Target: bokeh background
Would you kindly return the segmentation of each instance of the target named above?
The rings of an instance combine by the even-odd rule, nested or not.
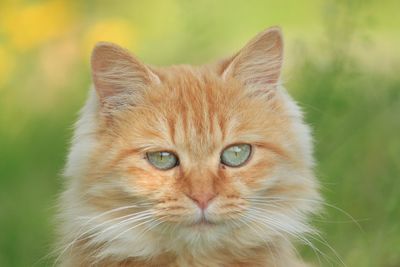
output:
[[[280,25],[284,31],[286,55],[283,79],[287,88],[305,110],[307,120],[314,129],[318,173],[327,203],[324,216],[314,219],[325,241],[312,240],[319,251],[320,262],[311,248],[301,247],[301,252],[318,266],[381,267],[400,267],[400,0],[298,0],[197,1],[193,0],[97,1],[61,0],[50,1],[28,0],[0,0],[0,266],[51,266],[51,256],[47,256],[54,240],[54,226],[55,202],[63,184],[61,174],[76,114],[83,104],[91,81],[89,59],[92,46],[99,40],[113,41],[128,48],[147,63],[161,65],[185,63],[200,64],[231,54],[257,33],[269,26]]]

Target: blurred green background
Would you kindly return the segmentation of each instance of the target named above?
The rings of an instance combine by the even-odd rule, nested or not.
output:
[[[89,55],[95,42],[103,40],[112,41],[127,47],[147,63],[161,65],[185,63],[200,64],[231,54],[257,33],[269,26],[280,25],[284,31],[286,55],[283,79],[289,91],[299,102],[305,111],[307,120],[314,128],[318,174],[323,186],[323,193],[329,204],[336,207],[327,206],[323,217],[316,218],[315,222],[327,243],[313,240],[320,251],[321,263],[311,249],[304,247],[301,252],[318,266],[381,267],[400,267],[400,25],[400,2],[396,0],[349,0],[211,1],[156,0],[140,1],[84,1],[58,0],[54,1],[2,0],[0,4],[0,266],[51,266],[51,259],[45,257],[51,250],[54,234],[55,201],[62,185],[61,173],[77,112],[84,102],[90,82]],[[341,209],[355,218],[360,227],[345,214],[337,209]]]

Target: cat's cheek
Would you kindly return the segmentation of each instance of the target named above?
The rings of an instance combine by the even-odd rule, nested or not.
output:
[[[236,185],[236,186],[240,185],[243,189],[239,191],[246,193],[250,193],[247,191],[253,192],[262,189],[265,180],[268,180],[272,178],[273,170],[275,166],[271,161],[265,160],[259,160],[252,164],[250,164],[239,169],[232,169],[226,170],[226,175],[230,178],[232,185]]]
[[[162,175],[156,171],[150,171],[147,169],[143,169],[139,167],[129,167],[127,171],[127,186],[134,188],[138,192],[145,195],[150,194],[156,191],[158,191],[162,188],[166,181],[168,181],[170,177],[166,175]]]

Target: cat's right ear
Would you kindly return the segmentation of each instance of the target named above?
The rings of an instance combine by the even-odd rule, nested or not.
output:
[[[228,79],[233,78],[240,81],[251,89],[262,91],[267,91],[276,87],[279,82],[283,58],[283,43],[281,31],[279,27],[273,27],[262,32],[255,37],[243,48],[236,54],[232,57],[220,63],[218,71],[221,75],[223,79]]]
[[[139,61],[126,50],[113,43],[99,42],[95,47],[92,53],[91,60],[92,74],[94,85],[101,102],[109,102],[108,100],[126,96],[139,96],[141,91],[146,89],[151,83],[159,83],[160,79],[144,64]]]

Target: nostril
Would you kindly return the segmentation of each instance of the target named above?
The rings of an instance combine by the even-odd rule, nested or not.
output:
[[[202,210],[206,209],[213,198],[214,199],[216,196],[216,194],[212,192],[201,193],[188,195],[187,195],[190,199],[194,201]]]

